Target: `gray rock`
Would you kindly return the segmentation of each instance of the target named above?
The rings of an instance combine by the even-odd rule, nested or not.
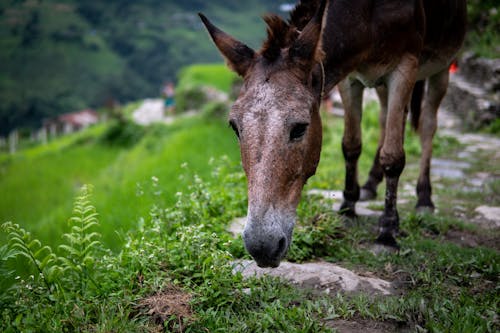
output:
[[[259,268],[254,261],[247,260],[235,261],[233,272],[241,272],[244,278],[254,277],[269,276],[278,277],[293,284],[303,287],[318,289],[328,293],[341,291],[349,293],[357,293],[361,292],[373,295],[390,295],[395,294],[395,289],[391,282],[378,278],[361,276],[349,270],[328,262],[313,262],[301,264],[286,262],[282,262],[278,268]]]
[[[476,208],[475,211],[477,213],[485,219],[492,223],[488,223],[491,227],[498,228],[500,227],[500,207],[495,207],[487,206],[483,205]]]

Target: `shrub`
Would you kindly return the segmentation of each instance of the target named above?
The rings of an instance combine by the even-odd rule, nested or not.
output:
[[[130,120],[123,119],[119,120],[114,120],[105,131],[100,138],[101,142],[108,145],[122,147],[130,147],[134,145],[139,142],[145,133],[145,128],[137,124]]]
[[[207,98],[205,93],[203,90],[202,86],[185,86],[187,87],[177,89],[175,97],[176,105],[176,112],[180,113],[195,109],[200,109],[207,102]]]
[[[203,116],[210,119],[224,119],[228,116],[229,109],[227,104],[223,102],[210,102],[205,105],[202,110]]]

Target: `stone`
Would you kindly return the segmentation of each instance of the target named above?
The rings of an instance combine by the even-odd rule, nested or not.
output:
[[[462,121],[463,127],[471,129],[477,129],[490,123],[500,116],[500,59],[490,59],[480,58],[470,53],[463,56],[459,61],[459,71],[451,75],[447,93],[442,103],[443,108],[455,113]]]
[[[493,227],[498,228],[500,227],[500,207],[493,207],[484,205],[482,206],[478,206],[475,210],[475,212],[479,214],[486,219],[490,221]]]
[[[244,278],[268,276],[278,277],[295,285],[302,287],[318,289],[326,293],[338,292],[355,293],[363,292],[372,295],[391,295],[395,294],[395,289],[391,282],[378,278],[361,276],[349,270],[334,264],[322,261],[299,264],[287,262],[282,262],[278,268],[259,268],[254,261],[246,260],[241,260],[234,263],[233,273],[240,272]]]

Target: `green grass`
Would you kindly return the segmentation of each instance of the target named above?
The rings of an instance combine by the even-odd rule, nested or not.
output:
[[[252,331],[277,332],[328,332],[326,322],[337,319],[399,322],[415,329],[433,332],[493,332],[497,330],[498,297],[495,287],[498,283],[500,256],[498,252],[484,247],[467,248],[445,241],[447,228],[462,228],[448,218],[429,216],[423,219],[412,214],[402,214],[402,228],[410,235],[401,239],[401,250],[398,255],[390,254],[374,255],[361,245],[373,236],[368,226],[377,222],[372,217],[347,231],[332,211],[328,200],[308,197],[301,204],[293,246],[288,257],[293,260],[309,260],[319,256],[355,270],[375,272],[387,279],[400,281],[402,295],[381,297],[335,294],[329,296],[291,286],[274,278],[246,279],[232,273],[232,254],[239,257],[243,252],[241,240],[232,240],[223,228],[230,219],[245,213],[245,180],[238,166],[226,159],[212,165],[214,172],[206,179],[196,178],[185,193],[179,194],[177,203],[171,207],[154,206],[136,230],[128,233],[124,247],[118,255],[108,251],[99,243],[69,252],[54,251],[34,252],[42,246],[32,242],[31,238],[13,225],[4,226],[11,232],[11,245],[23,238],[25,244],[35,244],[20,248],[0,248],[5,254],[0,262],[0,269],[6,269],[5,260],[19,252],[28,254],[27,266],[38,266],[43,275],[27,279],[22,277],[14,289],[5,290],[0,296],[3,329],[60,331],[69,330],[123,331],[140,332],[163,328],[167,331],[181,331],[196,332],[204,330],[229,332]],[[179,311],[178,307],[168,308],[161,320],[153,318],[159,311],[140,304],[150,295],[166,294],[175,289],[189,296],[192,315]],[[85,205],[78,198],[75,205],[88,212],[86,216],[75,212],[72,221],[90,221],[94,199],[87,196]],[[77,244],[88,235],[104,230],[102,218],[100,224],[65,237]],[[75,261],[79,254],[89,253],[92,264],[82,271],[67,263]],[[313,225],[310,218],[321,216]],[[12,302],[12,296],[22,301]]]
[[[185,190],[190,183],[189,179],[178,179],[183,164],[187,164],[189,171],[206,177],[211,171],[208,162],[211,157],[229,155],[233,161],[238,159],[237,143],[232,133],[224,122],[198,118],[183,120],[169,126],[158,125],[148,128],[141,141],[130,149],[126,149],[102,143],[98,139],[105,127],[94,128],[87,132],[61,138],[44,146],[37,146],[20,152],[12,156],[4,154],[0,159],[0,191],[7,194],[0,201],[0,221],[13,221],[32,231],[36,237],[49,244],[59,244],[61,231],[65,228],[67,217],[71,210],[71,200],[80,186],[91,182],[95,187],[94,194],[97,199],[97,207],[102,216],[102,220],[106,230],[103,234],[105,244],[115,249],[119,249],[122,242],[116,231],[123,233],[134,228],[139,218],[145,215],[153,203],[167,205],[175,203],[177,192]],[[153,182],[157,188],[151,189]]]
[[[76,136],[41,148],[32,148],[11,158],[1,157],[2,164],[13,176],[19,168],[11,169],[11,165],[36,164],[57,151],[100,149],[114,151],[115,155],[105,167],[95,165],[94,190],[74,191],[67,196],[76,197],[74,213],[69,207],[63,220],[72,215],[72,220],[51,231],[64,247],[51,243],[32,241],[39,237],[11,224],[4,225],[3,235],[10,234],[8,244],[0,247],[0,331],[125,331],[129,332],[172,331],[196,332],[205,331],[232,332],[251,331],[274,332],[329,332],[328,322],[339,320],[401,323],[418,332],[498,332],[500,253],[485,246],[467,247],[451,242],[446,235],[451,229],[477,238],[483,231],[444,211],[434,216],[416,216],[411,207],[400,207],[401,229],[408,235],[399,239],[401,247],[399,254],[374,255],[367,247],[375,236],[376,217],[364,217],[348,229],[331,209],[331,200],[304,195],[298,209],[298,221],[287,260],[299,262],[318,259],[334,262],[358,272],[367,272],[399,283],[401,294],[383,297],[365,295],[325,294],[295,287],[274,278],[243,279],[241,275],[232,273],[232,259],[246,257],[241,238],[233,239],[225,229],[230,220],[246,213],[246,181],[239,163],[236,139],[225,123],[200,117],[180,121],[170,126],[154,126],[147,129],[139,141],[128,149],[102,145],[95,137],[103,134],[107,128],[96,128],[92,134]],[[342,120],[324,114],[325,139],[320,166],[309,187],[342,188],[343,165],[340,147]],[[370,103],[364,113],[363,157],[360,163],[363,181],[377,144],[377,107]],[[173,290],[189,296],[189,312],[185,305],[167,305],[161,312],[143,302],[151,296],[163,295],[168,299]],[[435,151],[438,156],[448,156],[461,147],[454,139],[438,137]],[[419,148],[417,135],[408,132],[405,146],[410,164],[418,161]],[[461,198],[462,192],[437,188],[436,193],[450,199]],[[208,163],[209,157],[228,152],[231,157]],[[471,169],[481,166],[491,169],[492,165],[477,161]],[[29,270],[9,272],[17,263]],[[94,224],[94,206],[97,211],[99,224]],[[404,177],[415,179],[411,169]],[[180,167],[182,161],[188,161],[188,167]],[[26,225],[24,229],[33,230],[34,225]],[[77,163],[81,157],[70,155]],[[121,246],[117,249],[116,239],[121,240]],[[485,199],[490,193],[479,193]]]
[[[181,72],[179,73],[180,79],[178,83],[178,89],[184,89],[199,85],[209,85],[227,93],[229,92],[232,84],[236,77],[236,75],[223,64],[197,64],[183,68]]]

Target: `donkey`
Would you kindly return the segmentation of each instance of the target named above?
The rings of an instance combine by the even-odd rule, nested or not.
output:
[[[297,207],[304,184],[315,172],[320,158],[322,131],[319,107],[323,94],[338,84],[345,108],[345,128],[342,143],[342,149],[346,164],[345,190],[341,211],[349,215],[355,215],[355,204],[361,196],[357,176],[357,163],[361,150],[361,99],[364,86],[376,87],[381,100],[381,136],[377,157],[365,190],[372,191],[381,180],[381,174],[386,180],[385,209],[379,221],[379,234],[376,242],[397,247],[396,237],[400,223],[396,206],[398,179],[406,163],[403,142],[407,110],[416,82],[427,79],[421,114],[417,119],[423,149],[421,172],[417,188],[420,207],[431,207],[429,173],[433,134],[436,128],[436,112],[447,86],[447,68],[461,45],[465,34],[466,8],[465,0],[308,0],[302,0],[291,13],[288,22],[275,15],[266,16],[267,38],[260,50],[256,51],[217,28],[200,12],[200,16],[212,39],[231,69],[244,79],[243,87],[229,114],[229,123],[239,139],[242,163],[248,182],[248,209],[247,222],[242,236],[247,250],[261,267],[277,267],[286,254],[291,242]]]

